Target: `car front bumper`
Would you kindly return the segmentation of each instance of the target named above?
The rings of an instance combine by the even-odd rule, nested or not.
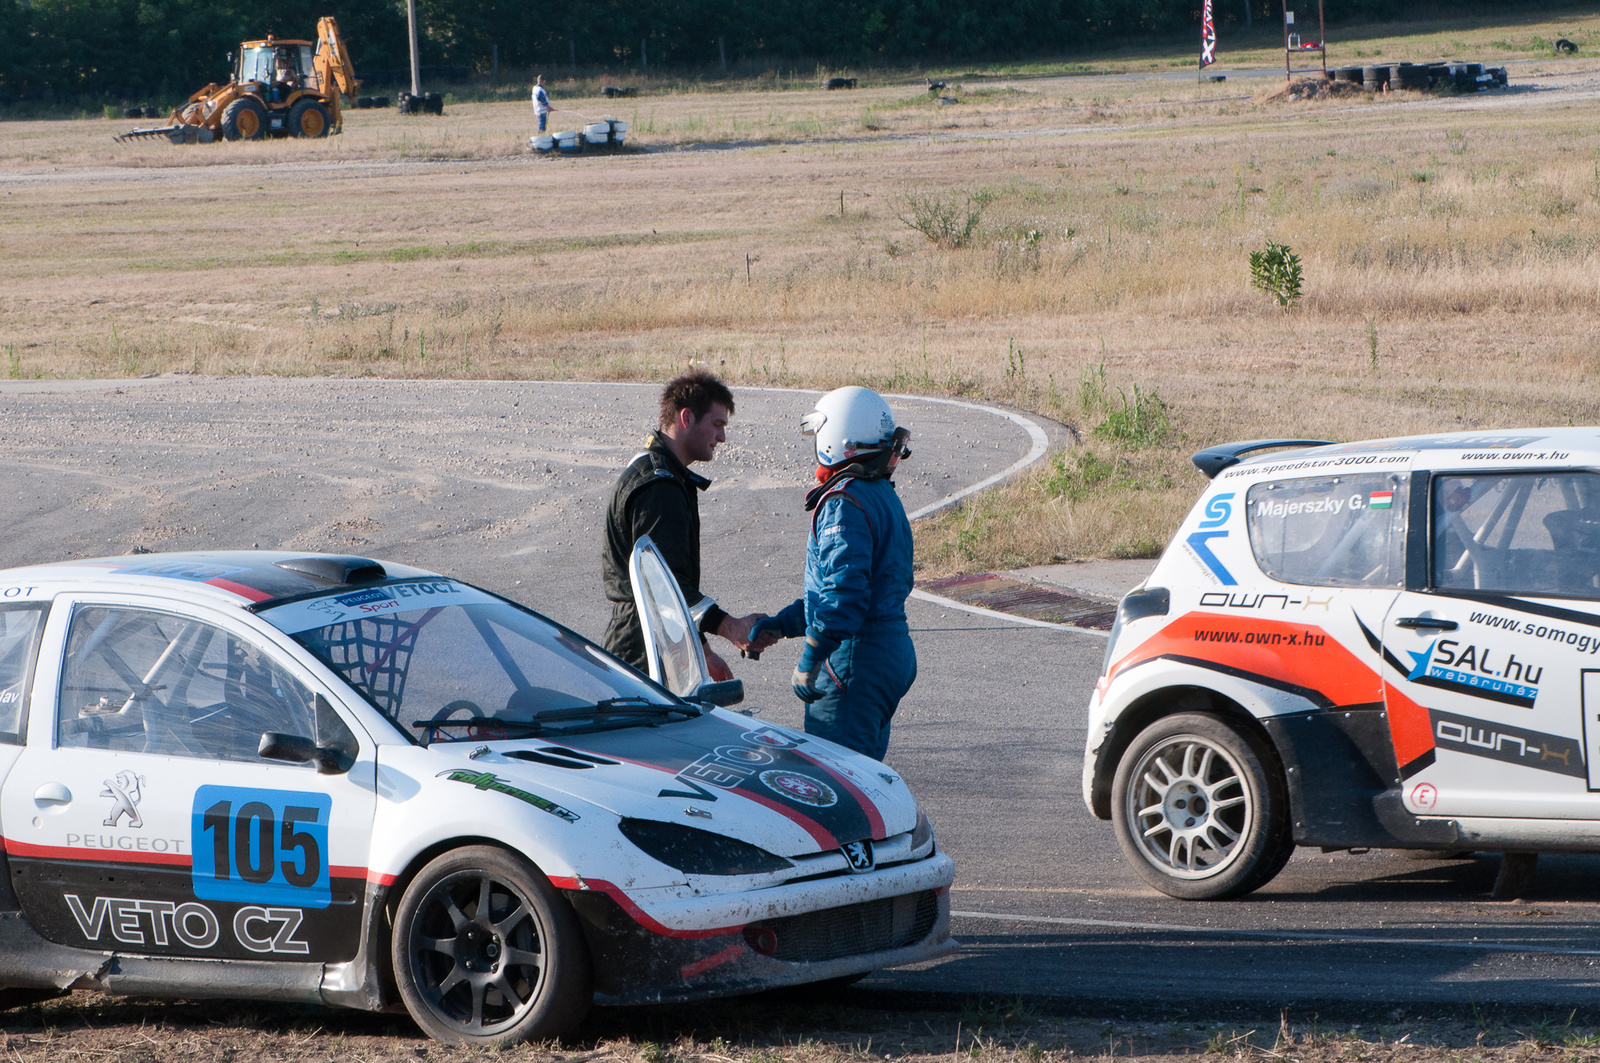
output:
[[[939,854],[913,864],[728,896],[701,897],[679,908],[669,926],[658,906],[648,911],[610,884],[588,882],[563,890],[580,916],[594,963],[596,1004],[629,1005],[728,996],[843,977],[934,958],[956,947],[949,934],[949,889],[954,867],[946,856]]]

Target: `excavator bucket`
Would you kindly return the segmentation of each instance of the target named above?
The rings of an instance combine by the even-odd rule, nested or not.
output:
[[[211,130],[199,126],[179,124],[165,127],[133,130],[113,138],[119,142],[137,139],[154,139],[164,137],[177,144],[211,143],[215,138]]]

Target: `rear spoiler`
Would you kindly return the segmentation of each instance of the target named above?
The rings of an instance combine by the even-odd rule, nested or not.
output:
[[[1261,450],[1292,447],[1315,447],[1333,445],[1332,441],[1300,439],[1259,439],[1222,444],[1196,452],[1190,460],[1209,479],[1213,479],[1222,471],[1239,463],[1245,455]]]

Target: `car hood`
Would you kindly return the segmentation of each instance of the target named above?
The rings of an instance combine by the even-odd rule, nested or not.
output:
[[[475,772],[491,771],[510,782],[557,800],[558,793],[625,817],[678,823],[727,835],[785,857],[808,855],[864,839],[880,840],[914,829],[919,810],[904,781],[885,765],[814,737],[719,709],[697,719],[676,721],[657,727],[634,727],[551,740],[523,739],[484,743],[489,751],[467,759],[474,742],[434,745],[434,751],[458,757]]]

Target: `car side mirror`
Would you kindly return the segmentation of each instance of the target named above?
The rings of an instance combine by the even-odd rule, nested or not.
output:
[[[353,763],[354,758],[342,750],[326,746],[319,746],[312,738],[275,732],[263,732],[258,745],[258,756],[263,759],[296,764],[315,763],[319,774],[341,774],[348,771]]]
[[[703,702],[722,707],[727,707],[740,703],[744,698],[744,684],[739,678],[720,682],[704,682],[689,696],[688,700]]]

